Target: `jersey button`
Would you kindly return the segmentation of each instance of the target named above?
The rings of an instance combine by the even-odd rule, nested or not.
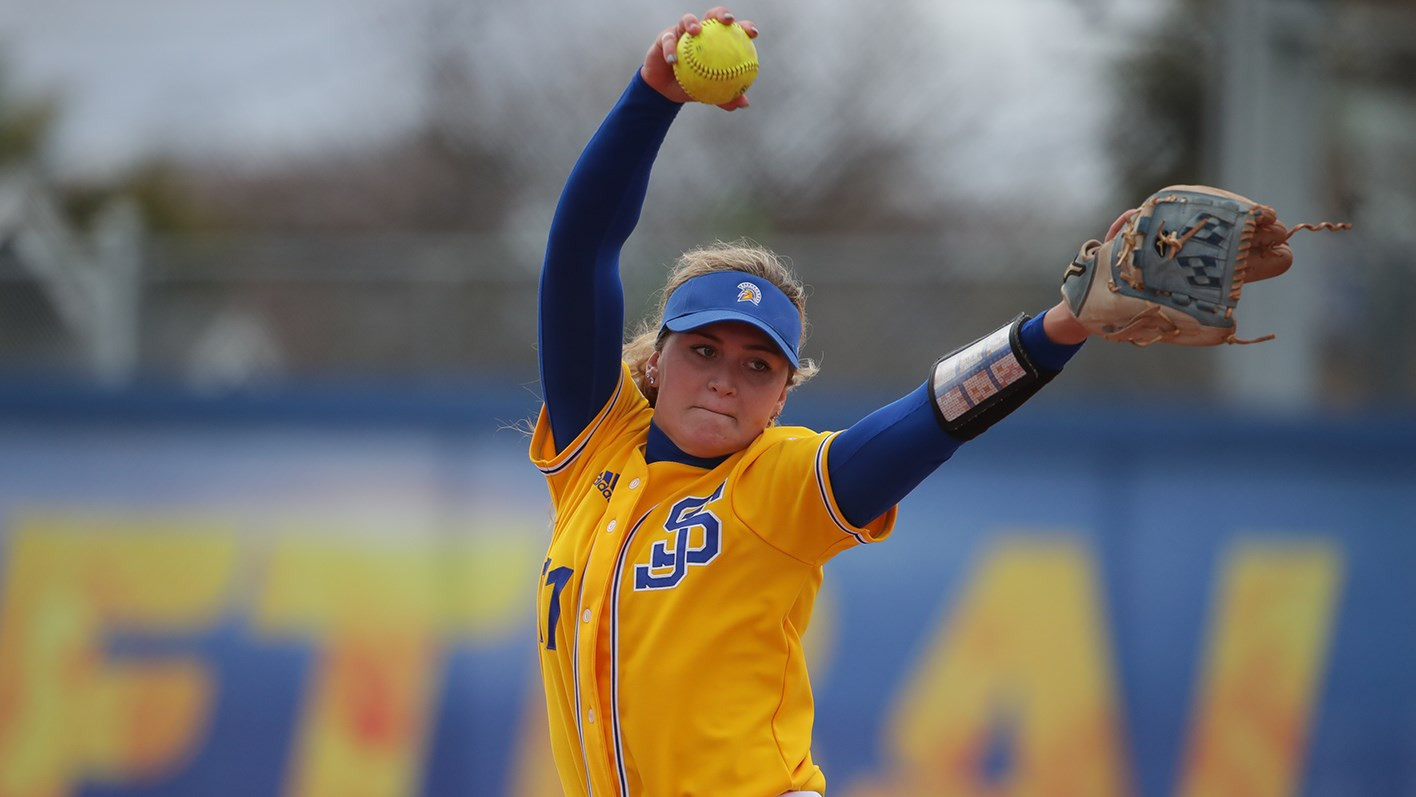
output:
[[[632,490],[637,489],[641,482],[639,478],[635,478],[629,483],[628,487]]]
[[[589,623],[592,615],[591,610],[587,609],[583,611],[582,618],[583,622]]]
[[[587,715],[588,721],[593,724],[595,721],[595,713],[593,708],[589,708]]]
[[[617,526],[617,520],[611,520],[608,524],[606,530],[608,534],[614,532]]]

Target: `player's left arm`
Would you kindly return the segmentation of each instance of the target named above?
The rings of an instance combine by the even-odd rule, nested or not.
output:
[[[1090,335],[1063,299],[1036,318],[1017,321],[936,362],[926,383],[893,403],[880,408],[834,438],[827,463],[828,476],[841,513],[850,523],[863,527],[889,510],[953,455],[961,445],[1013,411],[1059,373]],[[992,348],[983,355],[1018,367],[970,372],[969,362],[989,340]],[[1116,236],[1136,210],[1127,210],[1116,219],[1104,235],[1107,242]],[[1011,376],[1015,379],[988,396],[983,394]],[[980,385],[972,399],[967,384],[971,378]],[[951,378],[960,384],[944,384]]]
[[[1042,324],[1047,341],[1055,345],[1068,346],[1076,346],[1086,341],[1090,335],[1090,331],[1076,318],[1065,301],[1059,301],[1059,303],[1046,311],[1042,317]]]
[[[900,399],[877,410],[837,435],[831,444],[826,468],[841,515],[856,526],[865,526],[895,505],[949,458],[961,446],[1012,411],[1056,375],[1081,346],[1087,336],[1063,304],[1029,320],[1019,320],[936,363],[929,380]],[[950,374],[976,356],[971,349],[991,340],[991,360],[1021,363],[1021,368],[994,369],[1004,376],[1018,377],[965,413],[948,419],[940,407],[939,390],[950,389],[941,383],[941,372]],[[995,386],[1004,379],[966,370],[959,372],[959,382],[980,378]]]

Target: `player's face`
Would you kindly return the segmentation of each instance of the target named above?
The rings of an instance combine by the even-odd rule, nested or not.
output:
[[[676,445],[689,455],[706,458],[725,456],[747,447],[768,425],[785,403],[790,364],[764,332],[746,323],[722,322],[687,332],[669,334],[661,350],[650,357],[648,368],[655,373],[659,392],[655,407],[655,422]]]

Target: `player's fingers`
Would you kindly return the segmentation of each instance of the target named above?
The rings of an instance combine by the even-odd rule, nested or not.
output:
[[[699,20],[694,14],[685,14],[678,23],[678,33],[698,36],[701,32],[701,25]]]
[[[679,35],[677,28],[669,28],[661,33],[658,40],[658,45],[662,58],[669,63],[673,63],[676,59],[677,42]]]
[[[711,9],[705,14],[705,18],[709,18],[716,19],[726,25],[732,24],[735,18],[731,11],[722,6],[718,6]]]
[[[737,97],[727,103],[720,104],[719,107],[727,111],[733,111],[742,108],[749,107],[749,102],[745,94]]]
[[[754,22],[746,20],[741,20],[738,24],[740,25],[750,38],[755,39],[758,35],[758,30]]]

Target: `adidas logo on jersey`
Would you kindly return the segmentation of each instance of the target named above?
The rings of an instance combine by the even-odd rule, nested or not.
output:
[[[606,470],[597,477],[594,483],[594,488],[604,496],[606,500],[609,500],[620,477],[619,474]]]

